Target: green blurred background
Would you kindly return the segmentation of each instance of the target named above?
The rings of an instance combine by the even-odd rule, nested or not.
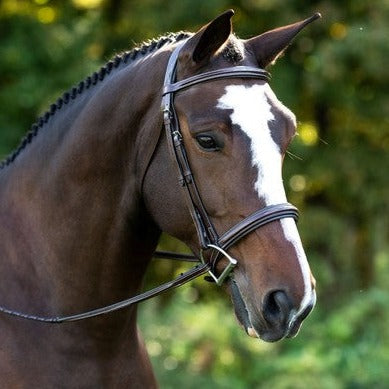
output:
[[[389,256],[388,239],[389,99],[388,95],[389,19],[389,0],[316,1],[246,0],[136,0],[71,0],[1,0],[0,7],[0,159],[6,157],[35,120],[58,96],[106,62],[115,52],[129,49],[143,41],[171,31],[185,30],[194,31],[226,9],[235,8],[234,27],[239,37],[248,38],[269,29],[302,19],[319,10],[324,18],[305,29],[273,68],[271,84],[277,96],[297,114],[299,135],[294,141],[284,167],[284,182],[290,200],[303,211],[299,227],[313,271],[317,279],[318,303],[296,339],[270,344],[248,338],[237,325],[226,292],[200,280],[174,292],[140,306],[140,323],[157,376],[162,388],[374,388],[389,388]],[[181,265],[162,262],[151,265],[145,287],[167,280],[184,269]],[[164,236],[161,244],[164,248],[181,249],[181,244]]]

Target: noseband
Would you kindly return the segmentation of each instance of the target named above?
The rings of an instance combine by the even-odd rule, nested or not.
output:
[[[238,261],[226,252],[229,248],[253,231],[271,222],[284,218],[298,219],[298,209],[289,203],[270,205],[256,211],[239,222],[220,236],[212,223],[202,200],[191,169],[183,141],[183,139],[174,105],[174,97],[175,93],[198,84],[220,79],[257,79],[269,82],[270,77],[269,73],[263,69],[246,66],[238,66],[210,71],[190,77],[180,81],[176,81],[176,71],[178,58],[183,42],[174,50],[169,59],[165,76],[162,101],[164,124],[170,152],[177,170],[179,184],[184,190],[187,205],[196,229],[200,246],[200,258],[190,255],[156,251],[154,257],[176,259],[191,262],[196,262],[200,260],[201,264],[197,265],[173,280],[140,294],[114,304],[86,312],[66,316],[44,317],[16,311],[0,306],[0,312],[20,318],[48,323],[60,323],[81,320],[109,313],[149,299],[166,291],[180,286],[208,272],[211,278],[217,285],[221,285],[238,263]],[[228,264],[219,275],[216,271],[216,265],[222,257],[227,258]],[[206,260],[204,255],[205,251],[209,253]]]

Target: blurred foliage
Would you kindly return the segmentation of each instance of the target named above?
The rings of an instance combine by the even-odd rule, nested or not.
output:
[[[388,235],[389,101],[387,61],[389,54],[388,35],[389,3],[385,0],[339,2],[334,0],[314,0],[309,2],[270,0],[169,0],[71,0],[0,0],[0,158],[5,157],[18,143],[33,121],[61,94],[107,61],[115,52],[128,49],[144,40],[172,31],[184,29],[194,31],[226,8],[235,8],[234,26],[239,37],[247,38],[272,28],[302,19],[317,11],[322,12],[324,18],[306,29],[273,68],[272,86],[279,98],[296,113],[299,120],[299,135],[292,144],[284,169],[285,184],[290,200],[303,210],[299,226],[318,285],[318,305],[296,339],[270,345],[247,337],[238,327],[223,292],[198,280],[192,285],[142,305],[140,319],[157,374],[163,388],[187,387],[222,388],[383,388],[389,387],[389,329],[389,270]],[[151,267],[146,284],[155,284],[180,272],[182,266],[161,261]],[[165,237],[161,241],[164,248],[183,248],[180,243]]]
[[[365,293],[354,292],[349,294],[348,303],[331,310],[316,309],[307,319],[297,338],[274,344],[264,343],[245,336],[231,313],[231,307],[219,299],[210,302],[198,301],[198,289],[192,286],[183,288],[174,295],[170,304],[162,308],[157,300],[153,300],[148,308],[142,308],[141,323],[153,363],[162,388],[171,389],[184,387],[188,389],[202,388],[245,389],[249,388],[274,389],[327,389],[364,388],[387,389],[389,381],[389,350],[387,341],[389,337],[389,329],[387,325],[389,318],[389,292],[374,287]]]

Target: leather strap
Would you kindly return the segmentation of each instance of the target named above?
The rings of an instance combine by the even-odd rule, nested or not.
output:
[[[183,89],[188,88],[197,84],[219,79],[238,78],[245,78],[260,79],[266,81],[270,81],[270,74],[266,70],[247,66],[237,66],[229,68],[224,68],[199,74],[186,79],[165,85],[163,91],[163,95],[177,92]]]
[[[196,228],[201,249],[206,249],[209,244],[217,241],[217,234],[205,208],[200,195],[191,170],[184,145],[176,112],[174,106],[174,93],[163,93],[162,102],[162,106],[166,135],[171,156],[177,169],[179,185],[184,187],[184,194],[189,211]],[[164,88],[174,83],[176,75],[176,70],[177,62],[180,50],[186,42],[181,42],[176,48],[170,56],[165,76],[164,84]]]
[[[77,314],[65,316],[45,317],[10,310],[4,307],[0,307],[0,312],[13,316],[25,319],[46,323],[55,324],[78,321],[110,313],[144,301],[156,296],[164,292],[178,287],[208,272],[209,268],[209,264],[202,264],[196,266],[173,280],[165,283],[157,287],[122,301],[101,308]]]
[[[153,257],[157,259],[168,259],[181,261],[188,262],[199,262],[199,260],[196,256],[189,254],[185,254],[167,251],[155,251]]]
[[[257,211],[250,215],[227,231],[220,237],[219,242],[220,247],[226,250],[236,243],[238,241],[251,232],[273,221],[283,218],[292,218],[297,222],[299,215],[298,209],[291,204],[287,203],[277,204],[268,206]]]

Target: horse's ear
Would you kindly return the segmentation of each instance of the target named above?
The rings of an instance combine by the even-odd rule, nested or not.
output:
[[[299,22],[282,27],[269,31],[245,41],[245,45],[247,49],[255,54],[260,67],[264,68],[275,61],[278,58],[291,42],[296,35],[306,26],[315,20],[321,17],[320,13],[316,13],[311,17]]]
[[[210,59],[226,41],[230,35],[232,31],[231,19],[234,14],[234,10],[228,10],[223,13],[206,25],[204,26],[187,41],[181,51],[180,58],[185,59],[189,59],[193,65],[201,65],[207,63]]]

